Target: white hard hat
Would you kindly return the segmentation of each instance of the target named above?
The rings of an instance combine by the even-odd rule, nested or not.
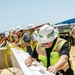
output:
[[[9,32],[7,30],[5,33],[6,38],[7,37],[9,36]]]
[[[15,30],[15,28],[11,28],[10,31],[10,33],[13,33]]]
[[[52,41],[58,36],[58,32],[53,26],[47,25],[42,26],[39,30],[39,33],[38,38],[37,38],[39,43],[47,43]]]
[[[20,31],[20,30],[24,30],[23,29],[21,26],[17,26],[15,29],[15,31],[16,33]]]
[[[31,29],[34,28],[34,24],[29,24],[27,27],[27,29]]]

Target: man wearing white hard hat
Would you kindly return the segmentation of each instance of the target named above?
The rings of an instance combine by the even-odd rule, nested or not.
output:
[[[15,31],[16,33],[24,29],[20,26],[17,26],[15,29]]]
[[[33,36],[34,26],[33,24],[29,24],[27,27],[27,32],[24,33],[22,37],[22,41],[19,46],[19,47],[23,48],[24,51],[29,53],[31,56],[32,52],[32,48],[33,50],[32,45],[33,41],[32,38],[33,40],[32,34]],[[34,35],[35,37],[35,34]],[[34,39],[34,41],[35,41],[35,40]]]
[[[11,28],[10,31],[9,38],[9,42],[12,43],[14,42],[15,38],[14,39],[15,28]]]
[[[31,46],[32,44],[32,49],[34,49],[37,43],[37,40],[38,32],[35,28],[34,24],[29,24],[27,27],[29,34],[31,39],[30,40]]]
[[[66,75],[74,75],[72,69],[71,70],[71,65],[69,61],[69,53],[68,42],[64,39],[58,38],[58,32],[54,27],[47,25],[42,26],[39,30],[39,34],[38,39],[39,44],[34,51],[32,55],[25,60],[25,64],[28,66],[30,66],[34,60],[35,61],[37,59],[38,59],[42,62],[45,67],[47,67],[47,71],[48,71],[57,75],[61,75],[59,74]],[[45,49],[42,48],[43,46],[44,48]]]
[[[17,26],[15,29],[15,31],[17,34],[19,38],[23,35],[23,28],[21,26]]]
[[[28,24],[27,29],[33,29],[34,28],[34,24]]]
[[[10,30],[10,34],[11,33],[15,32],[15,28],[11,28]]]
[[[23,28],[21,26],[17,26],[15,29],[15,38],[16,36],[15,44],[16,44],[20,43],[21,37],[23,34]]]

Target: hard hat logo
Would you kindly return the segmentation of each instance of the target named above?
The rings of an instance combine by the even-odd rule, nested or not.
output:
[[[49,38],[54,35],[54,30],[49,34],[47,34],[47,38]]]
[[[45,38],[41,35],[39,35],[40,38]]]
[[[51,35],[49,34],[48,33],[47,38],[50,38]]]

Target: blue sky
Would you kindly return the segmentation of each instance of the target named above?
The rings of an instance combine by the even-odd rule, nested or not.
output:
[[[0,0],[0,32],[8,31],[13,27],[19,26],[19,25],[23,27],[25,30],[28,24],[32,24],[37,25],[45,23],[55,24],[55,23],[59,22],[73,18],[75,18],[75,0]]]

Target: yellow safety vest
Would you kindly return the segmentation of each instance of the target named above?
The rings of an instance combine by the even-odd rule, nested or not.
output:
[[[12,43],[15,41],[14,34],[10,34],[9,37],[9,42]]]
[[[34,50],[35,46],[39,43],[38,42],[37,40],[34,44],[34,40],[33,42],[31,35],[30,38],[31,36],[30,42],[32,46],[32,50]],[[36,29],[32,34],[36,34],[34,35],[38,36],[38,33]]]
[[[23,39],[23,38],[25,34],[20,38],[20,44],[21,44],[25,43]],[[23,49],[26,53],[27,51],[27,46],[23,47]],[[32,46],[31,47],[32,49]]]
[[[54,47],[53,48],[52,52],[50,54],[50,65],[52,66],[56,64],[60,58],[60,56],[58,52],[61,48],[66,41],[67,43],[67,41],[60,38],[58,38],[56,43]],[[44,48],[40,50],[36,49],[38,50],[36,50],[38,54],[38,59],[41,60],[41,61],[45,67],[47,67],[47,63],[46,50]],[[63,69],[65,71],[69,68],[68,61],[64,66],[63,65],[61,69]],[[59,68],[59,70],[60,70],[60,69]]]

